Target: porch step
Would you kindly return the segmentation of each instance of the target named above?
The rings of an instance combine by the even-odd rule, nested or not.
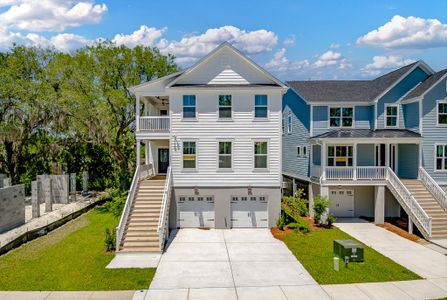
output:
[[[119,251],[124,252],[161,252],[159,246],[143,247],[134,247],[126,246],[128,247],[124,247]]]

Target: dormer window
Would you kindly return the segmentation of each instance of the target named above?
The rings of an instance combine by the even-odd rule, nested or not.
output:
[[[352,127],[353,125],[353,111],[354,111],[353,107],[331,107],[329,113],[329,121],[330,127]]]
[[[386,113],[385,120],[385,127],[397,127],[398,125],[398,105],[387,105],[385,108],[385,115]]]

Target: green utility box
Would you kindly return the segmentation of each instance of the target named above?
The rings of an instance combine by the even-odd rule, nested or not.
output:
[[[341,260],[344,261],[345,257],[349,257],[349,261],[352,262],[363,262],[364,260],[364,250],[362,245],[357,242],[353,240],[334,240],[333,245],[333,247],[334,255],[340,257]]]

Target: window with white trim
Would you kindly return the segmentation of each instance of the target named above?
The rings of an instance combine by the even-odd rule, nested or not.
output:
[[[267,168],[268,156],[267,158],[268,152],[268,143],[265,141],[257,141],[255,142],[254,143],[254,168],[257,169],[265,169]]]
[[[387,105],[385,108],[385,127],[397,127],[398,125],[398,114],[399,108],[398,110],[398,105]]]
[[[194,95],[183,95],[183,118],[185,119],[192,118],[196,118],[196,96]]]
[[[219,162],[219,169],[231,169],[232,167],[232,142],[230,141],[223,141],[219,142],[219,150],[218,148],[219,154],[218,160]]]
[[[447,144],[436,144],[435,147],[435,170],[438,171],[447,171]]]
[[[353,164],[353,147],[351,146],[328,146],[327,163],[328,166],[352,166]]]
[[[196,167],[196,142],[194,141],[187,141],[183,142],[183,168],[186,169],[195,169]]]
[[[287,133],[291,133],[292,131],[292,116],[290,112],[287,117]]]
[[[301,154],[301,146],[297,146],[297,156],[299,156],[300,158]]]
[[[255,118],[267,118],[268,116],[268,104],[267,95],[255,95]]]
[[[353,117],[354,111],[353,107],[331,107],[329,110],[329,121],[330,127],[352,127],[353,125]]]
[[[228,119],[232,118],[232,96],[230,95],[219,95],[219,118]]]
[[[437,124],[440,125],[447,125],[447,100],[441,100],[437,102]]]
[[[302,149],[303,147],[302,152],[303,157],[307,157],[307,146],[303,146]]]

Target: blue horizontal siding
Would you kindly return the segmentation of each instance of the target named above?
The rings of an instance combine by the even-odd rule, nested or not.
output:
[[[312,160],[314,165],[321,165],[321,146],[319,145],[313,145],[312,150]]]
[[[373,144],[358,144],[357,147],[357,165],[360,166],[374,166],[375,162],[375,148],[374,150],[375,145]]]
[[[413,103],[402,105],[403,107],[403,115],[405,128],[414,131],[418,132],[419,130],[419,102],[413,102]]]
[[[404,178],[408,178],[412,179],[417,178],[418,173],[419,157],[419,146],[416,144],[398,144],[398,176]]]
[[[356,106],[355,109],[355,128],[360,129],[371,129],[371,115],[373,118],[373,106]]]

